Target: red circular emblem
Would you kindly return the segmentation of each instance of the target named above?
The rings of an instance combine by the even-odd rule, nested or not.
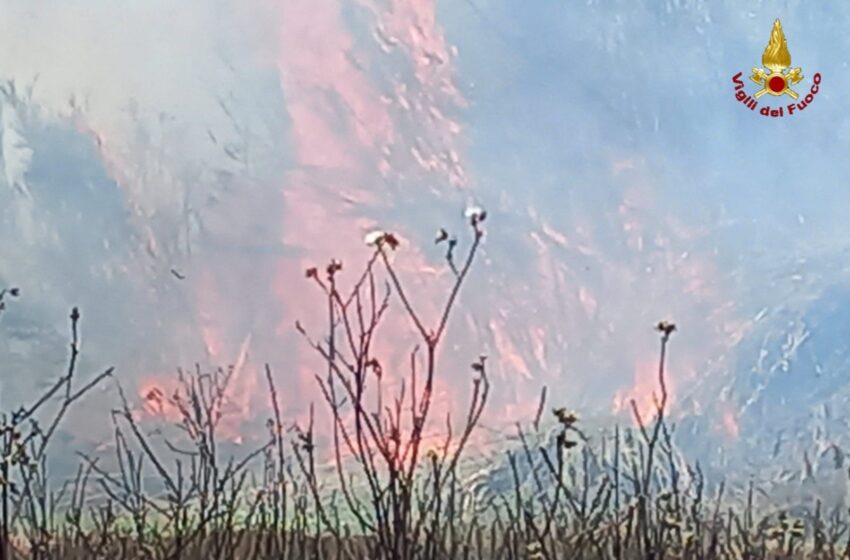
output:
[[[775,76],[769,79],[768,85],[769,89],[774,92],[779,93],[783,92],[786,88],[786,82],[784,78],[780,76]]]

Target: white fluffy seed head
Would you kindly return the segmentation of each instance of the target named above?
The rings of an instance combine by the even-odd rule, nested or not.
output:
[[[478,206],[471,206],[466,209],[464,214],[465,218],[469,219],[476,218],[480,218],[484,214],[484,210]]]
[[[386,233],[382,230],[373,230],[366,234],[364,240],[367,246],[373,246],[377,245],[380,240],[384,237]]]

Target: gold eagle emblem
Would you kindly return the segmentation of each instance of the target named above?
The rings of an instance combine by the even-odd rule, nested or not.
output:
[[[803,80],[801,68],[792,68],[786,72],[783,71],[791,65],[791,57],[780,21],[776,19],[772,29],[769,42],[762,56],[762,63],[764,68],[753,68],[752,80],[763,88],[755,93],[753,97],[758,98],[765,94],[780,96],[786,94],[796,100],[799,95],[789,87]]]

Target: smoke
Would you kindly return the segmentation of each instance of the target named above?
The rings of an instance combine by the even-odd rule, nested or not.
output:
[[[32,197],[27,184],[26,175],[29,170],[33,153],[26,140],[21,133],[21,124],[17,109],[12,103],[5,101],[0,112],[0,124],[2,124],[2,154],[3,169],[7,186],[15,191],[16,201],[16,223],[25,241],[32,242],[35,234],[33,219]]]
[[[242,291],[270,297],[248,273],[249,266],[234,266],[240,255],[264,244],[278,245],[274,239],[259,239],[247,226],[263,214],[245,211],[242,225],[236,208],[252,190],[251,204],[262,206],[262,188],[275,189],[285,163],[283,106],[272,55],[277,34],[267,25],[270,2],[187,2],[177,8],[166,2],[139,3],[50,2],[37,5],[11,1],[2,3],[0,64],[4,86],[2,143],[4,171],[0,280],[23,285],[27,297],[7,317],[8,350],[15,364],[28,362],[41,373],[4,390],[3,404],[9,406],[49,380],[63,357],[66,309],[78,304],[83,311],[84,368],[114,363],[121,383],[131,388],[151,376],[169,378],[177,366],[236,363],[259,307],[239,298],[233,285],[243,281]],[[35,337],[60,342],[46,353]],[[246,310],[223,318],[228,307]],[[248,259],[252,268],[263,266],[259,259]],[[235,278],[225,272],[233,269],[245,271]],[[229,297],[221,298],[221,289],[230,289]]]
[[[0,24],[0,75],[15,85],[5,93],[2,116],[3,186],[0,190],[0,280],[23,285],[27,298],[3,320],[18,357],[45,355],[27,332],[60,341],[46,365],[60,364],[65,310],[74,304],[83,308],[87,366],[111,363],[143,402],[155,387],[166,391],[175,366],[239,364],[232,410],[248,425],[262,415],[261,364],[270,362],[281,382],[283,404],[296,414],[316,395],[312,376],[317,367],[292,327],[296,318],[317,329],[316,300],[303,278],[305,269],[339,257],[351,271],[369,255],[362,237],[375,227],[396,232],[403,243],[397,262],[426,320],[436,317],[447,275],[432,236],[437,227],[460,228],[467,205],[482,205],[490,214],[481,261],[463,294],[443,358],[451,374],[439,380],[440,404],[457,411],[468,396],[467,364],[481,351],[489,355],[494,386],[493,418],[526,419],[534,414],[542,384],[549,385],[550,400],[602,414],[627,410],[630,399],[650,407],[658,343],[651,325],[664,318],[680,325],[670,347],[670,394],[681,415],[720,409],[720,429],[730,438],[746,433],[745,390],[721,392],[759,350],[740,342],[759,330],[758,312],[793,294],[800,310],[839,277],[826,273],[803,287],[784,278],[810,255],[836,255],[845,247],[847,191],[840,185],[847,134],[837,99],[847,77],[826,53],[848,41],[841,30],[798,2],[743,12],[735,2],[618,2],[610,6],[416,1],[269,0],[165,2],[4,2]],[[734,100],[728,76],[757,64],[777,14],[782,20],[794,66],[825,75],[821,93],[806,111],[780,122],[750,114]],[[395,316],[384,352],[401,368],[413,339],[407,321]],[[3,395],[4,403],[33,389],[24,384]]]

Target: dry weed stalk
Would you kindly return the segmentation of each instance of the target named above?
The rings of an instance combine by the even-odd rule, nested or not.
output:
[[[516,448],[507,450],[505,463],[468,477],[464,453],[491,391],[484,356],[472,362],[472,395],[459,433],[449,417],[439,446],[427,448],[435,378],[442,373],[436,359],[451,313],[481,243],[483,212],[470,217],[472,241],[462,263],[454,262],[458,241],[442,229],[436,241],[447,244],[446,261],[454,279],[436,322],[431,328],[417,310],[389,255],[399,247],[396,237],[383,231],[374,237],[375,251],[349,290],[341,288],[342,263],[332,261],[321,276],[316,268],[307,275],[323,292],[328,331],[320,341],[298,328],[328,369],[315,377],[331,416],[332,473],[324,472],[317,461],[319,444],[312,406],[307,421],[286,429],[272,370],[265,368],[271,414],[266,438],[236,460],[220,437],[233,370],[177,372],[178,390],[154,395],[176,418],[172,432],[149,433],[119,386],[120,405],[112,414],[114,457],[84,455],[75,477],[56,488],[48,475],[47,449],[68,409],[112,373],[111,368],[84,384],[77,383],[79,312],[71,314],[71,353],[67,370],[35,403],[4,415],[0,424],[0,558],[168,560],[374,559],[415,560],[695,559],[699,560],[850,559],[850,520],[845,509],[816,506],[794,512],[769,510],[758,504],[755,482],[742,490],[708,482],[699,464],[690,465],[677,450],[675,425],[669,424],[666,361],[674,324],[658,323],[661,342],[653,417],[644,418],[633,401],[634,427],[590,434],[576,413],[562,407],[553,408],[554,430],[541,421],[548,394],[544,388],[531,429],[517,424]],[[383,361],[375,352],[378,328],[393,303],[398,304],[420,340],[409,352],[409,369],[397,392],[388,394]],[[0,313],[19,291],[0,289]]]
[[[65,494],[67,485],[57,490],[49,485],[47,462],[47,449],[58,427],[72,405],[112,374],[114,368],[109,368],[81,386],[75,385],[77,364],[80,351],[79,336],[80,312],[74,307],[70,315],[71,327],[70,356],[66,372],[29,406],[22,406],[12,412],[0,414],[0,448],[2,452],[0,459],[0,560],[12,559],[13,535],[21,548],[25,547],[32,558],[46,558],[56,534],[57,504]],[[18,297],[18,289],[0,290],[0,310],[3,309],[3,295]],[[41,413],[56,401],[58,396],[58,403],[45,422]],[[20,533],[12,535],[16,528]]]
[[[400,245],[393,233],[377,232],[370,241],[376,247],[363,273],[345,293],[338,282],[343,264],[331,260],[322,279],[315,267],[306,272],[326,298],[328,331],[323,341],[312,340],[299,324],[298,328],[328,367],[325,376],[315,376],[332,415],[334,455],[338,484],[347,510],[361,533],[375,535],[370,557],[394,559],[437,558],[457,547],[455,533],[457,466],[469,437],[480,419],[490,388],[484,356],[471,365],[474,375],[471,401],[461,433],[455,440],[451,419],[446,418],[447,432],[439,450],[429,450],[423,463],[422,449],[432,403],[438,349],[445,336],[449,317],[483,238],[484,213],[470,215],[472,241],[460,268],[454,263],[457,240],[446,233],[436,241],[447,242],[446,260],[454,279],[436,325],[428,328],[416,308],[389,256]],[[383,388],[384,374],[381,358],[374,353],[375,336],[395,294],[421,341],[411,351],[408,377],[388,402]],[[320,498],[314,467],[312,421],[305,431],[297,427],[300,444],[293,449],[312,491],[319,522],[338,539],[338,530],[330,520]],[[367,487],[364,493],[353,487],[354,479],[345,474],[348,465],[355,465]],[[380,264],[388,279],[380,290],[376,270]]]

